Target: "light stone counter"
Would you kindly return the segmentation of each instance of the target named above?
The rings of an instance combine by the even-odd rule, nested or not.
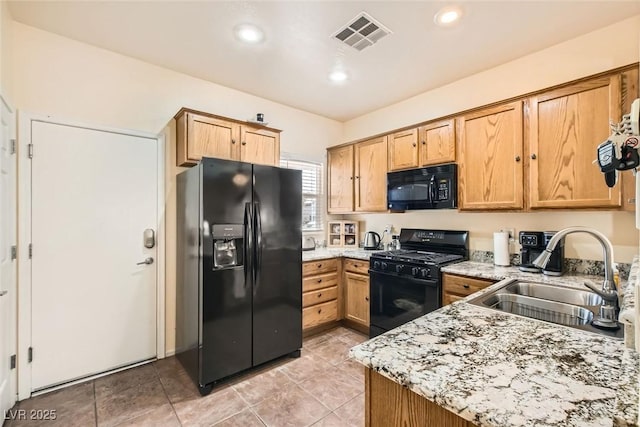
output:
[[[467,420],[479,425],[492,427],[567,426],[581,427],[586,426],[621,427],[638,426],[640,361],[638,353],[625,347],[624,342],[579,330],[500,312],[468,304],[466,300],[477,297],[477,294],[428,314],[351,349],[350,356],[358,362]],[[557,278],[521,272],[515,267],[502,267],[476,262],[464,262],[444,267],[443,272],[492,279],[517,278],[581,288],[586,279],[599,284],[603,279],[597,276],[567,275]],[[480,292],[486,293],[501,285],[493,285]],[[624,283],[620,291],[626,295]]]
[[[314,250],[302,252],[302,262],[340,257],[352,258],[364,260],[369,260],[372,253],[380,252],[382,251],[346,248],[317,248]]]

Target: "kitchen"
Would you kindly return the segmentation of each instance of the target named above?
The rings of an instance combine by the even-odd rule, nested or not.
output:
[[[313,114],[246,93],[251,91],[249,85],[243,92],[173,71],[174,66],[161,67],[113,52],[96,39],[86,44],[56,34],[65,34],[61,28],[38,29],[37,22],[23,23],[23,17],[3,2],[2,27],[2,83],[15,109],[64,117],[77,121],[156,133],[170,123],[165,131],[166,240],[165,245],[166,306],[164,350],[168,356],[175,348],[175,307],[169,302],[175,300],[175,212],[175,174],[183,169],[176,166],[176,124],[170,120],[181,107],[188,107],[243,121],[257,112],[263,112],[270,125],[282,129],[281,152],[306,153],[313,159],[323,160],[327,147],[365,139],[388,132],[537,91],[632,64],[638,63],[638,12],[611,21],[530,51],[527,55],[517,55],[440,87],[429,90],[414,98],[344,121]],[[387,224],[393,224],[398,232],[402,228],[433,228],[471,231],[470,250],[475,251],[493,251],[493,232],[506,227],[527,230],[559,229],[574,225],[591,226],[607,235],[614,245],[616,262],[630,264],[638,251],[638,236],[632,213],[615,210],[573,210],[567,211],[534,211],[475,213],[452,211],[414,211],[401,214],[381,213],[349,213],[333,215],[329,220],[359,221],[361,239],[367,230],[382,231]],[[586,237],[571,236],[566,252],[567,258],[597,260],[602,258],[600,245]],[[341,24],[360,11],[360,5],[353,5],[336,24]],[[172,25],[173,14],[166,12],[155,25]],[[129,4],[128,12],[132,18],[144,12]],[[337,100],[345,87],[329,86]],[[370,49],[371,53],[393,39],[394,34]],[[316,235],[318,241],[327,239],[326,231]],[[366,7],[372,15],[384,21],[374,10]],[[389,24],[396,34],[400,32],[398,25]],[[336,342],[346,342],[343,334]],[[71,24],[62,19],[58,25]],[[517,252],[517,246],[513,243],[512,252]]]

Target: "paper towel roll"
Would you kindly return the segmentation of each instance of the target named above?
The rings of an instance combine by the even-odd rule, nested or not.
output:
[[[509,232],[494,232],[494,264],[498,266],[510,266],[509,241]]]

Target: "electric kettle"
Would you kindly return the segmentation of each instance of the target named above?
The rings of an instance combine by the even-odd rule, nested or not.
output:
[[[367,231],[365,235],[364,244],[364,249],[369,250],[374,250],[379,249],[380,244],[381,242],[381,238],[379,234],[375,232],[371,231]]]

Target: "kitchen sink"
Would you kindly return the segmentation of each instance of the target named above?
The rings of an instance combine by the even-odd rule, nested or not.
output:
[[[516,279],[505,279],[504,285],[470,300],[469,303],[499,311],[579,329],[598,334],[619,339],[623,339],[623,327],[616,330],[608,330],[597,328],[590,323],[598,312],[603,299],[597,294],[588,290],[583,290],[527,281],[520,281]]]

